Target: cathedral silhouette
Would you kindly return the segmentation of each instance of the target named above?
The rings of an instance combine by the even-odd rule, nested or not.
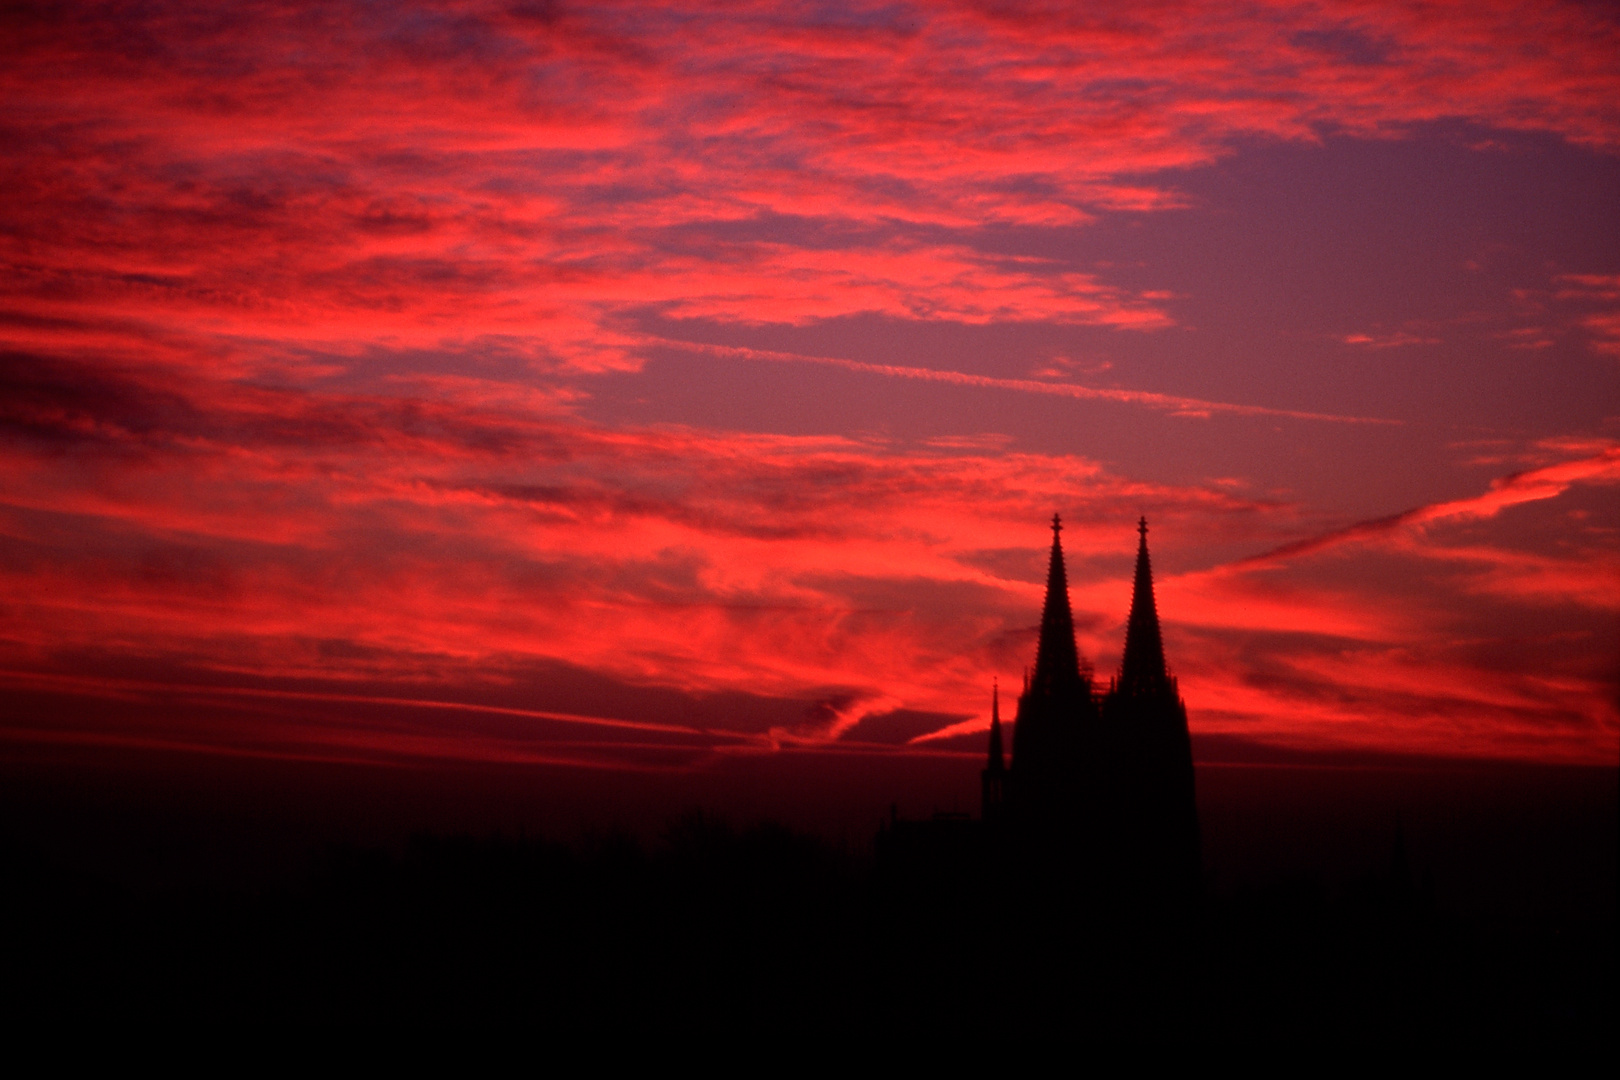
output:
[[[1076,647],[1058,515],[1053,515],[1052,542],[1038,648],[1017,703],[1011,763],[1006,762],[998,689],[994,689],[987,764],[981,774],[982,817],[976,823],[960,815],[936,815],[932,821],[908,822],[893,814],[879,838],[879,856],[896,867],[915,869],[928,863],[993,861],[1036,885],[1055,886],[1100,902],[1184,902],[1197,894],[1201,878],[1200,840],[1186,709],[1166,662],[1154,595],[1145,517],[1140,522],[1134,585],[1121,670],[1102,690]]]

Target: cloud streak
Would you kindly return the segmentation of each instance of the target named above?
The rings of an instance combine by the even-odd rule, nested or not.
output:
[[[1282,409],[1207,400],[1140,391],[1089,387],[1069,382],[1003,378],[948,370],[889,364],[877,364],[846,359],[728,346],[706,345],[664,340],[659,343],[674,348],[721,356],[792,363],[810,363],[881,376],[1087,400],[1095,400],[1145,406],[1177,415],[1202,418],[1215,414],[1251,417],[1268,417],[1353,424],[1397,425],[1400,421]]]
[[[1063,511],[1082,649],[1110,670],[1129,593],[1131,510],[1151,514],[1171,651],[1200,728],[1304,746],[1369,745],[1437,750],[1450,717],[1467,714],[1477,726],[1458,753],[1607,761],[1615,721],[1605,672],[1564,659],[1537,673],[1538,650],[1481,681],[1479,640],[1508,642],[1557,612],[1557,631],[1591,639],[1571,656],[1591,658],[1611,615],[1591,608],[1591,584],[1613,570],[1596,538],[1557,558],[1516,550],[1508,534],[1466,534],[1617,479],[1613,447],[1503,478],[1481,494],[1401,516],[1422,528],[1364,554],[1388,562],[1374,576],[1344,575],[1345,540],[1396,536],[1394,523],[1345,531],[1256,560],[1176,567],[1202,545],[1253,545],[1309,519],[1298,505],[1236,496],[1224,485],[1146,485],[1074,456],[683,429],[600,428],[563,414],[434,398],[335,397],[227,383],[55,373],[35,358],[15,396],[3,462],[12,481],[0,503],[5,667],[63,680],[60,692],[111,698],[137,690],[119,670],[182,664],[224,687],[205,691],[194,674],[164,683],[168,696],[231,712],[250,743],[397,747],[400,753],[497,753],[427,722],[404,733],[368,719],[351,738],[354,708],[530,725],[502,736],[538,754],[578,740],[558,728],[588,726],[597,759],[643,761],[651,741],[686,755],[859,742],[879,717],[902,709],[931,716],[932,731],[973,730],[991,677],[1013,683],[1032,646],[1042,578],[1043,518]],[[564,664],[620,687],[666,687],[698,718],[714,695],[745,693],[781,703],[748,722],[670,721],[668,711],[603,717],[547,700],[554,691],[513,674],[529,664]],[[254,721],[245,700],[296,705],[304,717]],[[616,750],[600,734],[616,726],[637,737]]]
[[[1610,12],[1567,4],[1176,4],[1113,12],[1069,4],[506,4],[472,0],[335,8],[281,1],[199,7],[160,1],[9,9],[0,146],[0,666],[10,672],[3,722],[17,736],[392,761],[440,756],[677,770],[726,754],[810,746],[869,752],[981,727],[989,679],[1014,682],[1032,647],[1047,517],[1064,513],[1082,644],[1105,672],[1117,656],[1137,514],[1153,518],[1170,646],[1200,730],[1277,742],[1612,762],[1616,742],[1612,664],[1613,511],[1588,500],[1620,470],[1613,445],[1541,445],[1530,468],[1503,463],[1460,498],[1401,495],[1410,512],[1324,531],[1353,517],[1268,477],[1280,443],[1220,455],[1182,439],[1199,424],[1124,430],[1118,445],[1176,444],[1177,468],[1146,469],[1032,438],[1011,422],[867,437],[854,419],[795,436],[727,420],[629,421],[599,402],[658,357],[682,380],[714,356],[1020,395],[1132,406],[1132,421],[1214,416],[1308,423],[1325,456],[1418,428],[1392,397],[1332,393],[1338,372],[1289,359],[1308,340],[1396,385],[1437,319],[1355,310],[1330,334],[1267,323],[1276,378],[1226,378],[1165,267],[1099,256],[1094,235],[1202,211],[1190,177],[1253,148],[1399,140],[1416,131],[1516,132],[1611,157],[1620,147],[1620,38]],[[1497,282],[1478,305],[1541,305],[1516,343],[1554,357],[1564,333],[1613,353],[1614,268],[1573,258],[1541,273],[1548,288]],[[1083,333],[1117,387],[1020,376],[1031,364],[847,343],[869,325],[972,342],[1019,334],[1052,357]],[[1212,296],[1242,251],[1186,252]],[[1101,355],[1154,343],[1150,365]]]
[[[553,4],[542,18],[517,7],[473,2],[352,10],[342,20],[303,4],[223,5],[204,17],[179,4],[23,9],[3,84],[9,109],[4,306],[40,318],[88,312],[154,326],[182,324],[226,340],[440,346],[495,333],[523,340],[538,362],[584,371],[635,368],[644,356],[615,326],[630,309],[719,322],[800,324],[866,313],[906,320],[1069,322],[1149,331],[1174,322],[1162,301],[1063,260],[1014,249],[986,226],[1079,228],[1100,213],[1149,213],[1184,204],[1167,172],[1217,161],[1240,139],[1317,140],[1325,130],[1383,137],[1444,118],[1557,134],[1594,147],[1620,146],[1615,25],[1594,9],[1561,5],[1365,6],[1329,17],[1312,5],[1169,6],[1104,20],[1060,6],[852,5],[816,17],[789,5]]]
[[[1620,446],[1610,445],[1590,456],[1513,474],[1493,480],[1488,490],[1478,496],[1418,507],[1388,517],[1357,523],[1290,543],[1245,560],[1246,565],[1262,564],[1307,555],[1341,544],[1383,536],[1409,526],[1421,526],[1450,519],[1489,518],[1516,504],[1556,498],[1575,484],[1612,484],[1620,481]]]

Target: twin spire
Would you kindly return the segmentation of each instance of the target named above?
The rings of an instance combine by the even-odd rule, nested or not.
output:
[[[1147,521],[1143,516],[1139,521],[1139,545],[1136,562],[1132,604],[1127,629],[1123,659],[1117,689],[1122,695],[1133,696],[1159,693],[1170,687],[1156,607],[1147,542]]]
[[[1066,573],[1060,538],[1061,518],[1055,513],[1052,522],[1053,536],[1039,642],[1031,689],[1045,694],[1061,694],[1075,690],[1081,682],[1079,659],[1075,641],[1072,615],[1067,588]]]
[[[1048,579],[1034,670],[1028,673],[1011,736],[1011,762],[1006,762],[998,685],[993,689],[988,762],[981,772],[983,820],[998,834],[1016,838],[1016,850],[1043,870],[1042,883],[1071,882],[1093,895],[1134,905],[1140,900],[1159,902],[1195,894],[1201,874],[1193,766],[1185,707],[1167,670],[1154,593],[1145,517],[1139,520],[1133,593],[1119,675],[1108,688],[1093,688],[1092,672],[1077,650],[1061,540],[1062,521],[1054,515]]]
[[[1051,526],[1053,533],[1039,642],[1033,676],[1027,675],[1025,691],[1057,696],[1078,689],[1083,681],[1075,636],[1060,535],[1062,530],[1061,517],[1054,513]],[[1170,687],[1154,593],[1147,541],[1148,526],[1144,515],[1138,522],[1139,540],[1130,613],[1117,692],[1126,696],[1152,695]],[[999,689],[994,690],[991,735],[991,766],[1002,759],[1002,736],[999,715]]]

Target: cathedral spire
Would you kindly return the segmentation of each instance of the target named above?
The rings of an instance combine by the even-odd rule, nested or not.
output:
[[[1067,589],[1066,573],[1060,539],[1061,519],[1054,513],[1052,524],[1053,537],[1039,643],[1032,683],[1033,688],[1047,693],[1065,691],[1080,684],[1080,667],[1075,641],[1072,615]]]
[[[1131,696],[1161,692],[1170,686],[1153,589],[1150,560],[1147,544],[1147,520],[1142,516],[1138,525],[1139,539],[1133,594],[1118,690],[1122,695]]]

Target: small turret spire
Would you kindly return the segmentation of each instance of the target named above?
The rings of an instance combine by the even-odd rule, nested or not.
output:
[[[998,820],[1004,802],[1007,777],[999,712],[999,683],[993,680],[992,713],[989,746],[989,758],[986,768],[981,771],[981,818],[987,822]]]
[[[999,688],[997,680],[993,682],[992,717],[989,740],[989,751],[988,770],[995,772],[1005,771],[1005,760],[1002,730],[999,714]]]

